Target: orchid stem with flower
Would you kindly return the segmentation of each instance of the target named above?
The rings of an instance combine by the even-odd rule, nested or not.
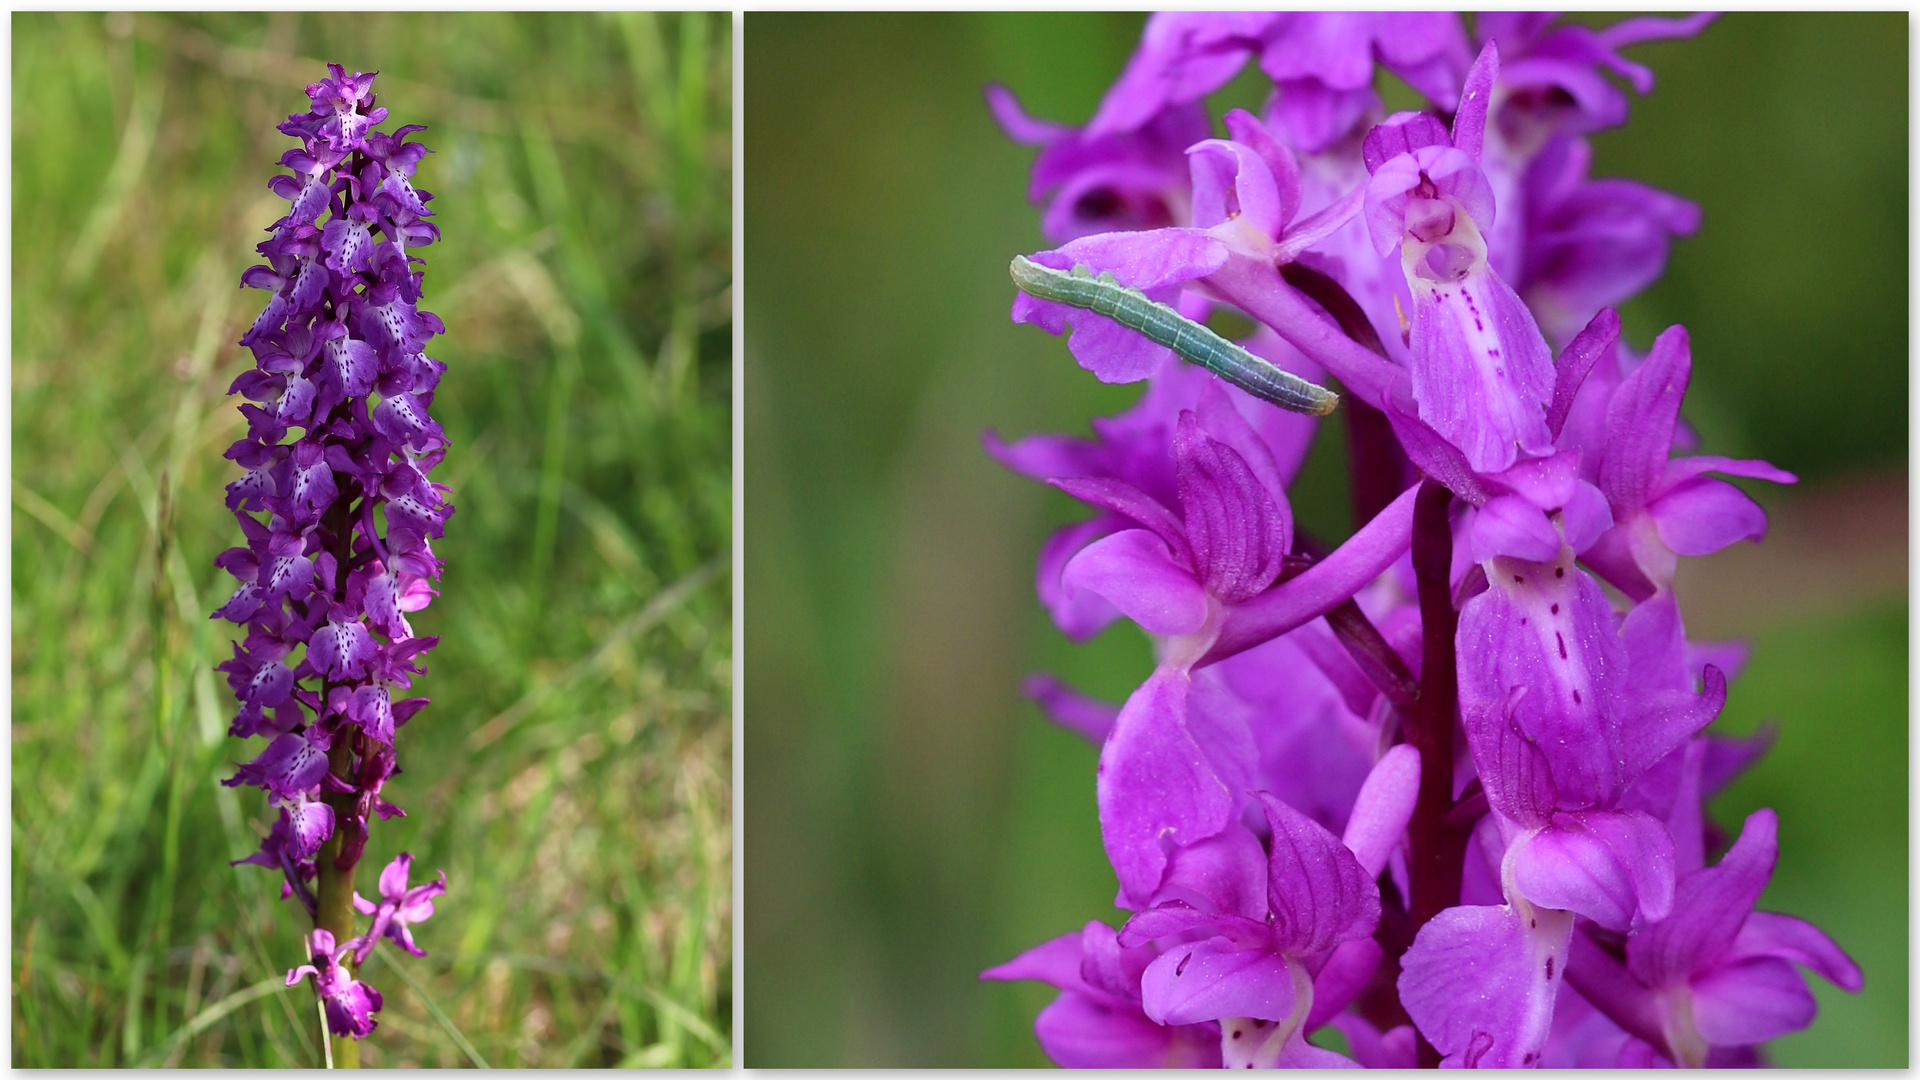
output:
[[[448,441],[427,412],[445,365],[422,351],[445,326],[420,308],[422,277],[414,251],[439,238],[424,204],[433,197],[410,183],[426,147],[406,139],[418,125],[379,132],[389,110],[375,105],[372,75],[329,64],[329,76],[306,88],[313,107],[278,126],[301,145],[286,152],[270,187],[291,205],[257,249],[269,262],[245,271],[243,285],[269,291],[268,304],[242,339],[257,361],[228,391],[242,395],[249,432],[225,453],[245,471],[226,497],[247,541],[215,560],[241,583],[215,615],[248,628],[223,670],[241,705],[229,734],[268,739],[265,749],[224,784],[262,787],[278,817],[257,853],[242,860],[282,874],[282,899],[298,898],[314,922],[305,957],[286,976],[290,986],[312,975],[330,1039],[328,1063],[356,1068],[359,1042],[377,1027],[382,995],[353,976],[382,935],[420,957],[408,926],[431,915],[446,878],[409,888],[410,855],[402,852],[380,873],[377,903],[355,893],[355,871],[367,848],[370,820],[404,814],[380,793],[397,770],[395,735],[429,700],[393,697],[424,671],[417,662],[439,639],[415,635],[406,617],[431,602],[442,567],[432,549],[453,509],[428,473],[443,459]],[[367,933],[355,935],[355,908],[373,918]]]
[[[1455,14],[1160,13],[1085,129],[1033,120],[999,87],[988,102],[1011,137],[1041,147],[1031,188],[1053,247],[1015,261],[1037,268],[1011,316],[1061,335],[1079,364],[1104,381],[1149,383],[1133,409],[1094,422],[1095,437],[984,438],[997,460],[1080,500],[1095,512],[1046,541],[1035,572],[1038,595],[1063,633],[1083,641],[1124,616],[1154,640],[1156,666],[1123,705],[1089,700],[1047,675],[1027,684],[1048,715],[1101,745],[1094,795],[1125,924],[1090,923],[982,974],[987,979],[1041,979],[1062,991],[1034,1025],[1041,1045],[1062,1066],[1719,1067],[1763,1062],[1760,1043],[1811,1024],[1816,1009],[1801,968],[1855,993],[1860,968],[1810,923],[1753,909],[1777,856],[1774,812],[1754,812],[1718,859],[1704,801],[1768,748],[1766,739],[1708,736],[1745,649],[1688,639],[1672,585],[1678,561],[1765,536],[1765,513],[1719,474],[1791,484],[1795,477],[1764,462],[1695,455],[1679,410],[1692,370],[1687,331],[1669,327],[1643,355],[1623,341],[1614,307],[1659,277],[1672,239],[1698,228],[1692,203],[1630,181],[1589,179],[1589,133],[1626,122],[1627,98],[1609,74],[1649,93],[1653,75],[1619,53],[1636,42],[1696,35],[1712,17],[1626,19],[1600,31],[1526,13]],[[1254,334],[1234,347],[1300,380],[1341,384],[1356,532],[1332,549],[1295,530],[1287,494],[1319,422],[1188,363],[1173,321],[1202,322],[1218,306],[1252,318]],[[1216,139],[1201,101],[1252,60],[1274,81],[1261,116],[1233,109]],[[1425,97],[1426,109],[1386,116],[1372,83],[1383,67]],[[1344,1037],[1347,1055],[1307,1040],[1324,1027]]]

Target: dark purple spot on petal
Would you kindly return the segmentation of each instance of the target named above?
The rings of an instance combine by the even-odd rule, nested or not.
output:
[[[1176,967],[1175,975],[1178,977],[1182,975],[1186,967],[1192,959],[1193,954],[1190,952],[1184,956]]]
[[[1564,660],[1568,658],[1568,653],[1562,635],[1556,631],[1556,644],[1557,642],[1560,657]]]

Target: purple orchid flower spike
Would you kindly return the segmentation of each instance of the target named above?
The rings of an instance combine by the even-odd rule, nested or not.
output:
[[[382,873],[380,879],[381,901],[377,904],[366,900],[356,892],[353,899],[356,910],[373,917],[370,927],[362,939],[355,956],[355,963],[362,963],[383,934],[413,956],[422,957],[427,954],[414,944],[408,925],[425,920],[433,914],[432,899],[445,893],[445,873],[441,870],[439,879],[414,888],[407,887],[412,855],[402,852]]]
[[[310,974],[315,977],[316,988],[324,1008],[329,1029],[336,1036],[363,1039],[379,1025],[373,1015],[383,1007],[383,998],[379,991],[353,978],[342,962],[359,942],[350,940],[336,947],[332,933],[324,929],[315,929],[308,937],[311,962],[289,970],[285,984],[290,987],[297,984]]]
[[[1719,864],[1705,802],[1769,742],[1706,736],[1745,657],[1741,645],[1688,642],[1673,581],[1677,560],[1764,535],[1766,517],[1747,495],[1709,473],[1793,482],[1767,463],[1697,456],[1679,413],[1691,370],[1685,331],[1669,329],[1643,358],[1624,342],[1614,309],[1661,273],[1672,239],[1698,227],[1693,203],[1628,180],[1590,178],[1587,133],[1625,120],[1624,80],[1644,95],[1652,73],[1619,55],[1632,42],[1694,35],[1712,16],[1626,20],[1604,30],[1553,25],[1553,15],[1491,13],[1476,19],[1477,60],[1456,17],[1437,13],[1178,13],[1153,16],[1138,50],[1084,131],[1031,121],[997,88],[989,97],[1010,135],[1044,148],[1033,179],[1057,248],[1015,262],[1015,318],[1063,335],[1078,363],[1106,382],[1152,381],[1133,410],[1094,423],[1096,439],[986,437],[990,454],[1096,508],[1046,542],[1035,583],[1058,627],[1081,640],[1124,615],[1152,638],[1156,666],[1122,705],[1095,700],[1046,675],[1026,687],[1049,718],[1101,746],[1095,803],[1127,924],[1055,939],[984,977],[1044,979],[1062,990],[1035,1026],[1050,1057],[1068,1065],[1715,1067],[1759,1063],[1758,1042],[1806,1026],[1814,1007],[1796,963],[1856,991],[1860,969],[1810,924],[1752,909],[1775,859],[1772,812],[1757,813]],[[1287,494],[1315,425],[1228,390],[1198,366],[1238,376],[1221,343],[1179,323],[1204,319],[1221,304],[1256,321],[1248,348],[1286,372],[1341,382],[1355,531],[1334,548],[1295,535]],[[311,584],[274,575],[308,520],[271,487],[314,458],[248,446],[231,455],[251,472],[232,497],[285,517],[229,556],[242,587],[229,606],[249,610],[275,589],[328,591],[334,570],[321,565]],[[1255,59],[1275,83],[1261,118],[1229,111],[1224,138],[1206,138],[1201,100]],[[235,689],[261,717],[279,699],[278,640],[262,636],[229,664]],[[302,414],[275,363],[249,384],[261,433]],[[1435,106],[1383,119],[1372,79],[1384,65]],[[291,235],[270,269],[277,288],[299,291],[301,239]],[[1329,1024],[1346,1035],[1353,1061],[1305,1041]]]
[[[408,890],[405,855],[384,875],[372,934],[352,936],[351,873],[366,849],[370,819],[401,814],[380,792],[396,768],[395,735],[427,699],[394,700],[438,638],[416,635],[407,615],[427,606],[442,568],[430,547],[451,514],[446,488],[427,479],[445,455],[447,440],[429,411],[444,365],[423,352],[445,326],[420,308],[423,260],[411,253],[438,239],[426,193],[412,183],[427,148],[408,139],[418,125],[380,132],[388,110],[374,106],[372,75],[329,64],[329,75],[307,87],[312,108],[279,126],[301,144],[280,159],[289,172],[269,184],[291,207],[258,247],[267,262],[243,273],[242,285],[270,292],[265,309],[241,340],[254,354],[255,368],[233,380],[249,430],[225,454],[245,471],[226,495],[246,543],[216,560],[240,585],[214,616],[249,626],[245,641],[222,667],[240,704],[230,731],[237,737],[264,736],[268,745],[224,783],[261,787],[278,818],[252,862],[284,874],[283,896],[297,896],[314,919],[313,961],[289,977],[313,973],[334,1034],[361,1038],[371,1031],[381,996],[351,978],[338,961],[352,952],[363,958],[382,934],[418,955],[407,926],[428,916],[445,880]]]

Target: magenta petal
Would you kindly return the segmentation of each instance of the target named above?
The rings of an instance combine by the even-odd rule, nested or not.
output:
[[[1736,1046],[1756,1043],[1805,1028],[1813,1020],[1818,1007],[1801,974],[1786,960],[1766,957],[1751,957],[1722,966],[1692,980],[1692,1014],[1695,1028],[1711,1045]]]
[[[1561,529],[1567,544],[1576,552],[1584,552],[1600,539],[1614,524],[1611,510],[1603,494],[1593,485],[1583,480],[1578,482],[1573,494],[1561,510]]]
[[[1226,84],[1251,56],[1254,43],[1276,16],[1270,13],[1159,12],[1149,18],[1139,46],[1118,80],[1109,88],[1087,129],[1087,136],[1095,137],[1131,131],[1141,126],[1168,105],[1196,100]]]
[[[1648,919],[1664,918],[1672,908],[1674,847],[1661,823],[1639,811],[1594,811],[1577,814],[1555,814],[1552,825],[1519,842],[1513,857],[1513,880],[1520,893],[1537,906],[1573,912],[1611,929],[1625,931],[1632,925],[1637,911]]]
[[[1065,588],[1060,579],[1064,568],[1088,543],[1111,532],[1115,526],[1112,518],[1099,518],[1094,520],[1067,526],[1053,533],[1043,544],[1036,561],[1035,584],[1038,597],[1062,632],[1072,640],[1083,643],[1120,617],[1118,609],[1097,594]]]
[[[1557,798],[1551,766],[1543,750],[1517,727],[1513,718],[1514,705],[1526,695],[1525,687],[1515,687],[1505,703],[1478,700],[1472,708],[1463,707],[1462,722],[1477,773],[1482,781],[1490,806],[1501,815],[1526,827],[1538,827],[1550,820]]]
[[[1676,554],[1694,556],[1710,554],[1744,538],[1758,541],[1765,536],[1767,524],[1765,512],[1746,494],[1727,482],[1701,477],[1685,481],[1664,492],[1647,507],[1662,542]]]
[[[1361,787],[1344,832],[1343,842],[1353,853],[1366,875],[1377,879],[1410,819],[1417,799],[1420,776],[1420,759],[1417,750],[1409,744],[1400,744],[1389,749],[1376,764]]]
[[[1147,1019],[1137,1008],[1098,1000],[1069,991],[1041,1010],[1035,1021],[1035,1036],[1050,1060],[1065,1068],[1146,1068],[1169,1066],[1178,1034]]]
[[[1176,561],[1184,565],[1192,565],[1191,553],[1186,538],[1186,530],[1179,518],[1155,499],[1126,481],[1110,477],[1055,478],[1048,483],[1080,500],[1131,519],[1152,530],[1164,540]]]
[[[1769,912],[1755,911],[1748,916],[1734,944],[1734,954],[1741,956],[1770,955],[1790,960],[1808,967],[1840,988],[1852,993],[1858,993],[1864,984],[1859,966],[1825,934],[1810,923],[1791,916]]]
[[[1020,474],[1043,481],[1055,478],[1098,475],[1105,471],[1105,455],[1101,444],[1085,439],[1062,435],[1039,434],[1007,444],[992,428],[982,431],[982,444],[987,453],[1004,466]]]
[[[1069,340],[1069,349],[1078,364],[1105,383],[1129,383],[1149,378],[1171,354],[1170,350],[1102,315],[1078,309],[1070,309],[1065,320],[1074,331]]]
[[[1175,563],[1163,541],[1152,532],[1135,528],[1107,536],[1083,548],[1065,567],[1060,580],[1069,595],[1080,589],[1102,597],[1151,633],[1175,637],[1197,631],[1206,623],[1209,610],[1208,594],[1192,574]]]
[[[1417,1067],[1417,1045],[1413,1027],[1401,1025],[1382,1033],[1362,1017],[1352,1013],[1344,1013],[1331,1018],[1329,1023],[1346,1037],[1354,1059],[1366,1069],[1413,1069]]]
[[[1325,1024],[1341,1011],[1368,986],[1384,954],[1381,947],[1371,936],[1346,941],[1334,950],[1314,980],[1314,1002],[1303,1029],[1311,1031]]]
[[[1490,473],[1507,469],[1521,452],[1543,456],[1552,452],[1553,437],[1546,424],[1545,407],[1552,400],[1554,377],[1551,354],[1530,312],[1504,281],[1483,264],[1456,281],[1441,283],[1409,278],[1415,284],[1411,316],[1412,384],[1420,418],[1460,449],[1477,472]]]
[[[1634,606],[1621,623],[1620,635],[1627,652],[1629,679],[1632,686],[1646,689],[1691,691],[1693,683],[1677,601],[1672,593],[1664,591]]]
[[[1639,694],[1622,705],[1623,736],[1618,750],[1629,777],[1636,776],[1672,752],[1709,725],[1719,714],[1726,701],[1726,679],[1718,669],[1707,665],[1702,674],[1703,692],[1695,694],[1690,691],[1650,691]]]
[[[1225,829],[1236,807],[1233,795],[1221,781],[1186,728],[1186,701],[1191,681],[1183,670],[1162,668],[1128,699],[1101,754],[1096,791],[1103,837],[1109,858],[1125,893],[1138,898],[1151,897],[1159,888],[1169,848],[1202,840]]]
[[[1344,844],[1318,823],[1269,794],[1257,794],[1272,831],[1267,888],[1273,948],[1294,957],[1315,954],[1347,940],[1370,935],[1380,921],[1379,888]]]
[[[1195,908],[1179,902],[1162,903],[1160,897],[1155,897],[1156,906],[1135,914],[1120,931],[1117,939],[1121,948],[1134,949],[1155,941],[1176,938],[1186,941],[1208,938],[1217,938],[1231,942],[1235,948],[1266,948],[1269,942],[1264,915],[1257,919]],[[1179,872],[1179,856],[1189,849],[1182,849],[1174,854],[1175,867],[1168,875]],[[1176,890],[1169,886],[1163,886],[1162,897]],[[1258,886],[1264,891],[1264,864]],[[1261,911],[1265,911],[1263,895],[1260,899]],[[1193,847],[1204,847],[1209,841],[1203,841]]]
[[[1489,566],[1489,589],[1462,606],[1458,631],[1460,703],[1470,745],[1496,808],[1523,823],[1539,823],[1520,814],[1520,806],[1533,796],[1504,786],[1510,782],[1536,784],[1525,772],[1540,755],[1550,767],[1556,806],[1569,809],[1609,804],[1631,778],[1624,773],[1614,698],[1626,665],[1625,651],[1615,632],[1613,614],[1599,585],[1577,568],[1501,559]],[[1503,746],[1510,737],[1500,723],[1504,716],[1532,748]]]
[[[1613,352],[1618,342],[1620,327],[1618,313],[1611,308],[1604,308],[1596,314],[1563,351],[1557,361],[1554,394],[1547,413],[1548,426],[1558,439],[1581,387],[1597,361]]]
[[[1297,1031],[1285,1044],[1275,1062],[1274,1067],[1284,1069],[1311,1069],[1362,1068],[1359,1063],[1335,1051],[1325,1049],[1306,1042]]]
[[[1202,230],[1173,228],[1147,231],[1103,233],[1076,239],[1053,251],[1035,254],[1034,260],[1064,270],[1083,264],[1093,273],[1111,272],[1119,283],[1148,292],[1202,278],[1222,268],[1230,257],[1225,245]]]
[[[1467,75],[1455,117],[1452,132],[1452,143],[1476,161],[1480,160],[1492,89],[1498,77],[1500,60],[1497,45],[1489,39]]]
[[[1568,915],[1537,911],[1529,922],[1510,907],[1455,907],[1440,912],[1420,930],[1412,947],[1403,956],[1398,988],[1402,1004],[1419,1029],[1452,1065],[1495,1068],[1537,1065],[1548,1036],[1554,1003],[1563,974],[1573,920]]]
[[[1141,232],[1105,233],[1079,238],[1055,250],[1039,252],[1031,257],[1034,262],[1063,271],[1082,265],[1095,274],[1110,272],[1119,282],[1151,293],[1208,275],[1227,263],[1227,247],[1202,232],[1183,229],[1161,229]],[[1171,355],[1171,351],[1097,313],[1021,294],[1016,298],[1012,312],[1013,321],[1034,323],[1055,334],[1073,326],[1069,347],[1079,363],[1104,381],[1125,383],[1147,378]]]
[[[1062,681],[1048,674],[1035,674],[1023,682],[1023,691],[1054,723],[1080,734],[1096,746],[1103,744],[1119,713],[1119,706],[1082,695]]]
[[[1770,809],[1761,809],[1748,817],[1738,840],[1717,866],[1681,875],[1676,884],[1672,914],[1635,934],[1627,943],[1628,966],[1636,978],[1649,987],[1664,987],[1683,980],[1692,973],[1711,967],[1730,951],[1741,927],[1770,878],[1776,855],[1776,818]]]
[[[1707,472],[1717,472],[1746,478],[1767,480],[1775,483],[1790,484],[1798,483],[1795,474],[1778,468],[1763,460],[1751,459],[1739,459],[1706,455],[1668,460],[1660,482],[1661,489],[1665,490],[1683,481]]]
[[[1272,588],[1229,611],[1218,642],[1201,662],[1213,663],[1277,637],[1319,617],[1353,595],[1405,553],[1409,542],[1416,486],[1411,487],[1325,559],[1298,576]]]
[[[1469,540],[1473,560],[1481,563],[1501,555],[1537,563],[1551,563],[1560,552],[1562,537],[1543,512],[1529,501],[1518,496],[1507,495],[1493,498],[1478,510],[1473,519]]]
[[[1575,496],[1580,474],[1580,452],[1576,449],[1561,449],[1548,456],[1522,459],[1509,468],[1488,477],[1540,510],[1549,512],[1559,509]]]
[[[1293,979],[1285,957],[1265,949],[1239,949],[1222,937],[1172,948],[1149,965],[1141,981],[1142,1007],[1148,1017],[1162,1024],[1186,1024],[1231,1017],[1246,1017],[1275,1021],[1286,1019],[1294,1009]]]
[[[1281,216],[1281,206],[1270,169],[1253,148],[1229,140],[1207,139],[1188,149],[1193,181],[1192,223],[1195,228],[1209,229],[1230,219],[1239,218],[1270,238],[1276,238],[1286,222]]]
[[[1299,414],[1287,413],[1264,404],[1258,406],[1265,414],[1263,420],[1274,414],[1284,422],[1268,424],[1265,434],[1255,429],[1236,407],[1227,384],[1215,378],[1207,378],[1192,410],[1199,420],[1199,429],[1209,438],[1231,448],[1258,480],[1260,486],[1271,498],[1279,515],[1283,550],[1291,550],[1291,510],[1285,498],[1286,481],[1297,468],[1311,438],[1314,421]],[[1289,455],[1288,468],[1284,472],[1272,441],[1277,437]],[[1297,450],[1292,444],[1303,430],[1306,436]],[[1293,352],[1281,342],[1272,341],[1282,349]],[[1285,423],[1286,418],[1301,423]]]
[[[1026,951],[1008,962],[982,971],[979,978],[1005,981],[1028,980],[1042,981],[1064,990],[1084,990],[1085,985],[1080,975],[1082,956],[1082,933],[1076,932],[1058,937]]]
[[[1001,84],[989,84],[984,92],[991,113],[1005,134],[1014,141],[1029,145],[1044,145],[1072,133],[1072,129],[1062,125],[1034,119],[1027,115],[1011,90]]]
[[[1369,87],[1338,91],[1313,78],[1276,80],[1277,97],[1270,97],[1266,110],[1267,119],[1291,144],[1305,154],[1319,154],[1335,141],[1351,132],[1368,112],[1379,105],[1378,95]]]
[[[1625,518],[1647,504],[1663,474],[1671,448],[1680,405],[1690,378],[1690,351],[1685,327],[1673,326],[1659,335],[1645,362],[1622,383],[1609,402],[1606,415],[1606,443],[1599,466],[1598,482],[1619,518]]]
[[[1244,110],[1234,108],[1225,115],[1224,122],[1233,141],[1254,151],[1267,167],[1277,202],[1276,218],[1280,227],[1290,224],[1298,212],[1302,198],[1299,166],[1292,150],[1275,137],[1258,118]],[[1278,228],[1271,235],[1278,236]]]
[[[1228,604],[1239,603],[1266,588],[1279,574],[1291,540],[1290,519],[1282,504],[1234,449],[1203,434],[1193,411],[1181,412],[1175,439],[1178,484],[1187,541],[1206,593]],[[1125,612],[1129,608],[1117,598],[1109,597]]]
[[[1208,912],[1244,917],[1256,924],[1264,922],[1267,912],[1267,859],[1259,840],[1244,826],[1234,822],[1217,835],[1180,848],[1172,853],[1162,887],[1152,900],[1157,905],[1177,900]],[[1122,945],[1137,944],[1127,933],[1150,912],[1135,917],[1121,933]],[[1165,931],[1157,931],[1149,937],[1164,936]]]

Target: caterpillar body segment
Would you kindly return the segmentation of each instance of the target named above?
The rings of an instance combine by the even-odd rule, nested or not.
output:
[[[1018,288],[1035,297],[1095,312],[1137,332],[1260,399],[1287,410],[1318,416],[1329,415],[1338,404],[1338,394],[1283,370],[1136,289],[1120,284],[1109,271],[1095,275],[1082,263],[1067,271],[1049,268],[1017,255],[1010,266],[1010,276]]]

